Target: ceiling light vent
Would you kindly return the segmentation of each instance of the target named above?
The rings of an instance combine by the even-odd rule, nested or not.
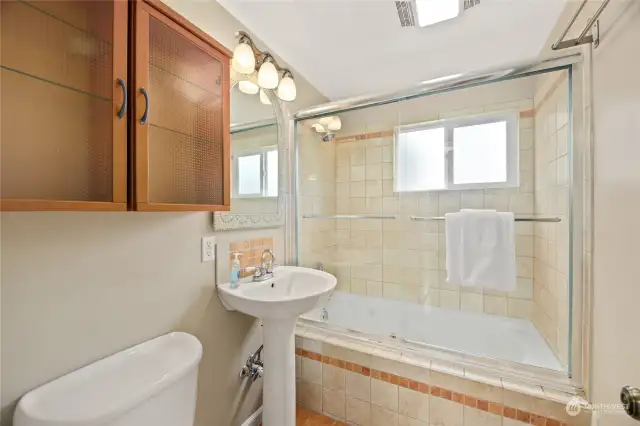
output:
[[[402,27],[412,27],[416,26],[423,27],[454,18],[460,15],[460,13],[481,4],[481,0],[414,0],[410,1],[395,1],[398,16]]]
[[[415,26],[415,22],[412,9],[411,2],[407,1],[397,1],[395,2],[399,19],[402,27],[411,27]]]

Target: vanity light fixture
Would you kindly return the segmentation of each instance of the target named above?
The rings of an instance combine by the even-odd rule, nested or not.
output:
[[[262,88],[259,91],[259,98],[261,103],[265,105],[270,105],[271,103],[271,102]]]
[[[258,85],[265,89],[274,89],[278,86],[279,78],[278,71],[273,63],[273,59],[270,55],[266,55],[265,59],[263,60],[258,73]]]
[[[260,91],[259,86],[252,82],[248,80],[243,80],[238,83],[240,91],[246,94],[255,94],[259,92]]]
[[[252,46],[252,41],[248,37],[240,37],[240,41],[233,54],[232,66],[236,72],[243,74],[250,74],[255,71],[256,61]]]
[[[240,81],[239,87],[242,92],[249,94],[259,93],[259,88],[273,90],[277,88],[276,95],[280,100],[288,102],[295,100],[297,93],[296,87],[293,75],[289,69],[281,68],[270,53],[260,51],[248,34],[242,31],[239,31],[235,34],[239,41],[239,45],[235,48],[232,60],[232,66],[234,70],[240,74],[245,74],[247,79],[251,76],[255,76],[257,67],[257,85],[247,80]],[[269,99],[260,90],[260,98],[262,103],[266,104]],[[243,84],[244,81],[248,82]]]
[[[283,74],[283,77],[280,81],[277,91],[277,95],[281,100],[286,101],[291,101],[295,100],[297,92],[296,86],[291,74],[287,69]]]

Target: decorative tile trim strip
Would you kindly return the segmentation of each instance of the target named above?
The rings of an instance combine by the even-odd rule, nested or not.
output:
[[[389,130],[387,131],[383,131],[367,133],[359,134],[348,136],[337,138],[335,140],[336,143],[343,142],[353,142],[363,140],[373,139],[377,138],[393,136],[393,130]]]
[[[440,398],[483,411],[515,420],[528,424],[538,426],[570,426],[569,424],[553,419],[506,406],[502,404],[480,399],[455,392],[449,390],[385,372],[327,356],[300,348],[295,348],[296,355],[310,359],[376,379],[418,392]]]
[[[520,110],[519,117],[522,118],[531,118],[535,116],[535,109],[529,109],[531,110],[521,111]]]
[[[352,142],[377,138],[393,136],[394,132],[393,130],[386,130],[388,131],[383,131],[359,134],[341,137],[335,139],[335,143],[348,142]],[[535,116],[535,110],[533,109],[524,111],[520,111],[519,114],[520,118],[531,118]]]

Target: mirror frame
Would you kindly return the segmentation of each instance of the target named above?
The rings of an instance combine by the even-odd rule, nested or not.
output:
[[[226,231],[248,229],[259,229],[285,226],[286,184],[288,177],[288,149],[286,145],[286,140],[288,120],[285,120],[285,112],[281,101],[278,99],[273,90],[263,90],[269,99],[274,110],[275,118],[275,123],[277,127],[278,151],[278,163],[279,167],[278,182],[277,213],[267,213],[247,214],[228,212],[213,212],[213,225],[214,231]],[[230,86],[231,91],[239,82],[235,75],[234,71],[232,71]]]

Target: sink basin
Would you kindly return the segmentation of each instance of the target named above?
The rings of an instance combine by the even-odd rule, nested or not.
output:
[[[295,326],[298,316],[313,309],[319,304],[327,300],[337,284],[336,278],[331,274],[321,271],[300,267],[283,266],[274,268],[274,277],[261,282],[252,282],[251,277],[240,281],[238,288],[231,289],[228,283],[218,285],[218,295],[226,306],[255,317],[262,319],[263,348],[263,407],[262,426],[295,426],[296,387],[295,376]]]
[[[218,286],[220,298],[230,307],[246,314],[261,318],[287,318],[296,317],[313,309],[320,303],[326,301],[338,282],[333,275],[322,271],[301,267],[281,266],[274,268],[274,278],[260,282],[252,282],[250,278],[242,279],[237,289],[231,289],[228,283],[222,284]]]

